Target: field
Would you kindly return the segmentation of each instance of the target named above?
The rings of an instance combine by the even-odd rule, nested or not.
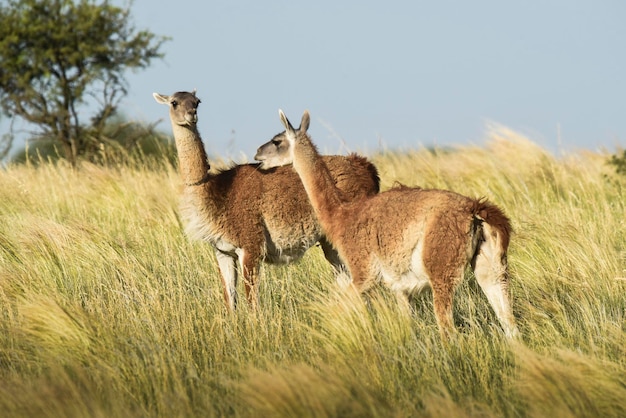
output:
[[[482,293],[470,274],[455,296],[455,320],[459,335],[446,345],[440,340],[429,293],[417,299],[415,316],[405,314],[388,290],[378,286],[362,298],[340,291],[319,249],[314,247],[300,263],[289,266],[262,268],[259,311],[251,312],[244,303],[234,315],[225,312],[214,254],[207,245],[185,239],[177,210],[179,179],[176,170],[164,163],[126,164],[108,168],[86,164],[76,171],[62,163],[10,166],[0,172],[0,416],[7,417],[522,417],[626,417],[626,180],[606,164],[607,156],[585,152],[555,157],[529,140],[503,128],[493,128],[485,145],[441,150],[418,149],[402,153],[382,152],[372,155],[387,189],[397,180],[405,184],[451,189],[470,196],[485,196],[502,206],[512,220],[515,232],[509,254],[513,307],[522,335],[520,342],[508,343]]]

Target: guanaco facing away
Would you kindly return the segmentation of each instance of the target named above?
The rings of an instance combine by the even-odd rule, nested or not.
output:
[[[178,92],[171,95],[153,94],[156,101],[169,106],[169,112],[178,155],[179,170],[184,184],[180,209],[186,233],[190,238],[207,241],[214,247],[222,281],[225,302],[230,309],[236,309],[238,270],[243,274],[248,301],[255,307],[258,299],[256,285],[261,261],[272,263],[289,263],[302,257],[307,249],[319,242],[326,258],[339,273],[343,268],[337,253],[325,238],[297,174],[289,167],[277,167],[264,171],[256,164],[236,165],[224,171],[211,170],[197,124],[198,120],[197,111],[200,101],[195,92]],[[325,156],[330,176],[347,198],[356,200],[379,192],[379,178],[375,166],[361,156]]]
[[[280,119],[286,130],[290,159],[300,178],[326,236],[338,251],[357,290],[363,291],[376,280],[381,280],[405,303],[428,286],[432,288],[435,316],[442,336],[446,337],[455,329],[452,315],[454,289],[463,279],[465,269],[469,265],[473,268],[477,281],[487,297],[508,337],[518,335],[508,296],[508,279],[507,252],[511,231],[510,222],[501,209],[483,199],[472,199],[450,191],[415,188],[400,186],[355,202],[349,202],[335,186],[328,166],[318,152],[305,129],[295,130],[283,112],[279,111]],[[309,113],[304,111],[301,126],[309,126]]]

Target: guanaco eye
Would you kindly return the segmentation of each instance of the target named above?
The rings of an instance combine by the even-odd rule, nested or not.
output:
[[[170,104],[171,104],[172,107],[176,108],[178,104],[179,103],[175,100],[172,100]]]

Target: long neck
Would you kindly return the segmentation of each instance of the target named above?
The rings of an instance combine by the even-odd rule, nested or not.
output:
[[[342,207],[343,201],[340,190],[336,186],[328,168],[315,147],[306,134],[298,134],[293,151],[293,166],[300,177],[310,201],[321,224],[327,234],[330,234],[337,212]]]
[[[198,185],[204,183],[208,180],[208,173],[210,166],[207,159],[207,155],[199,133],[196,126],[181,126],[176,124],[172,124],[176,145],[178,155],[179,169],[184,184],[188,186]]]

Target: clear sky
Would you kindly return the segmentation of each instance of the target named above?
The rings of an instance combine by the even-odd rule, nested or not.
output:
[[[585,149],[615,151],[617,146],[626,147],[626,2],[622,0],[472,1],[384,1],[296,0],[244,1],[135,0],[131,8],[135,27],[173,38],[164,45],[165,60],[155,60],[149,69],[127,74],[131,89],[125,101],[126,116],[151,122],[163,119],[158,127],[171,133],[166,107],[156,103],[150,94],[155,91],[165,94],[197,88],[202,104],[199,111],[200,130],[209,154],[241,160],[244,156],[251,160],[257,147],[282,129],[277,112],[280,107],[296,125],[304,109],[310,109],[312,122],[309,132],[324,153],[355,151],[371,153],[383,147],[404,149],[431,145],[482,144],[489,122],[498,123],[520,132],[550,151]]]

